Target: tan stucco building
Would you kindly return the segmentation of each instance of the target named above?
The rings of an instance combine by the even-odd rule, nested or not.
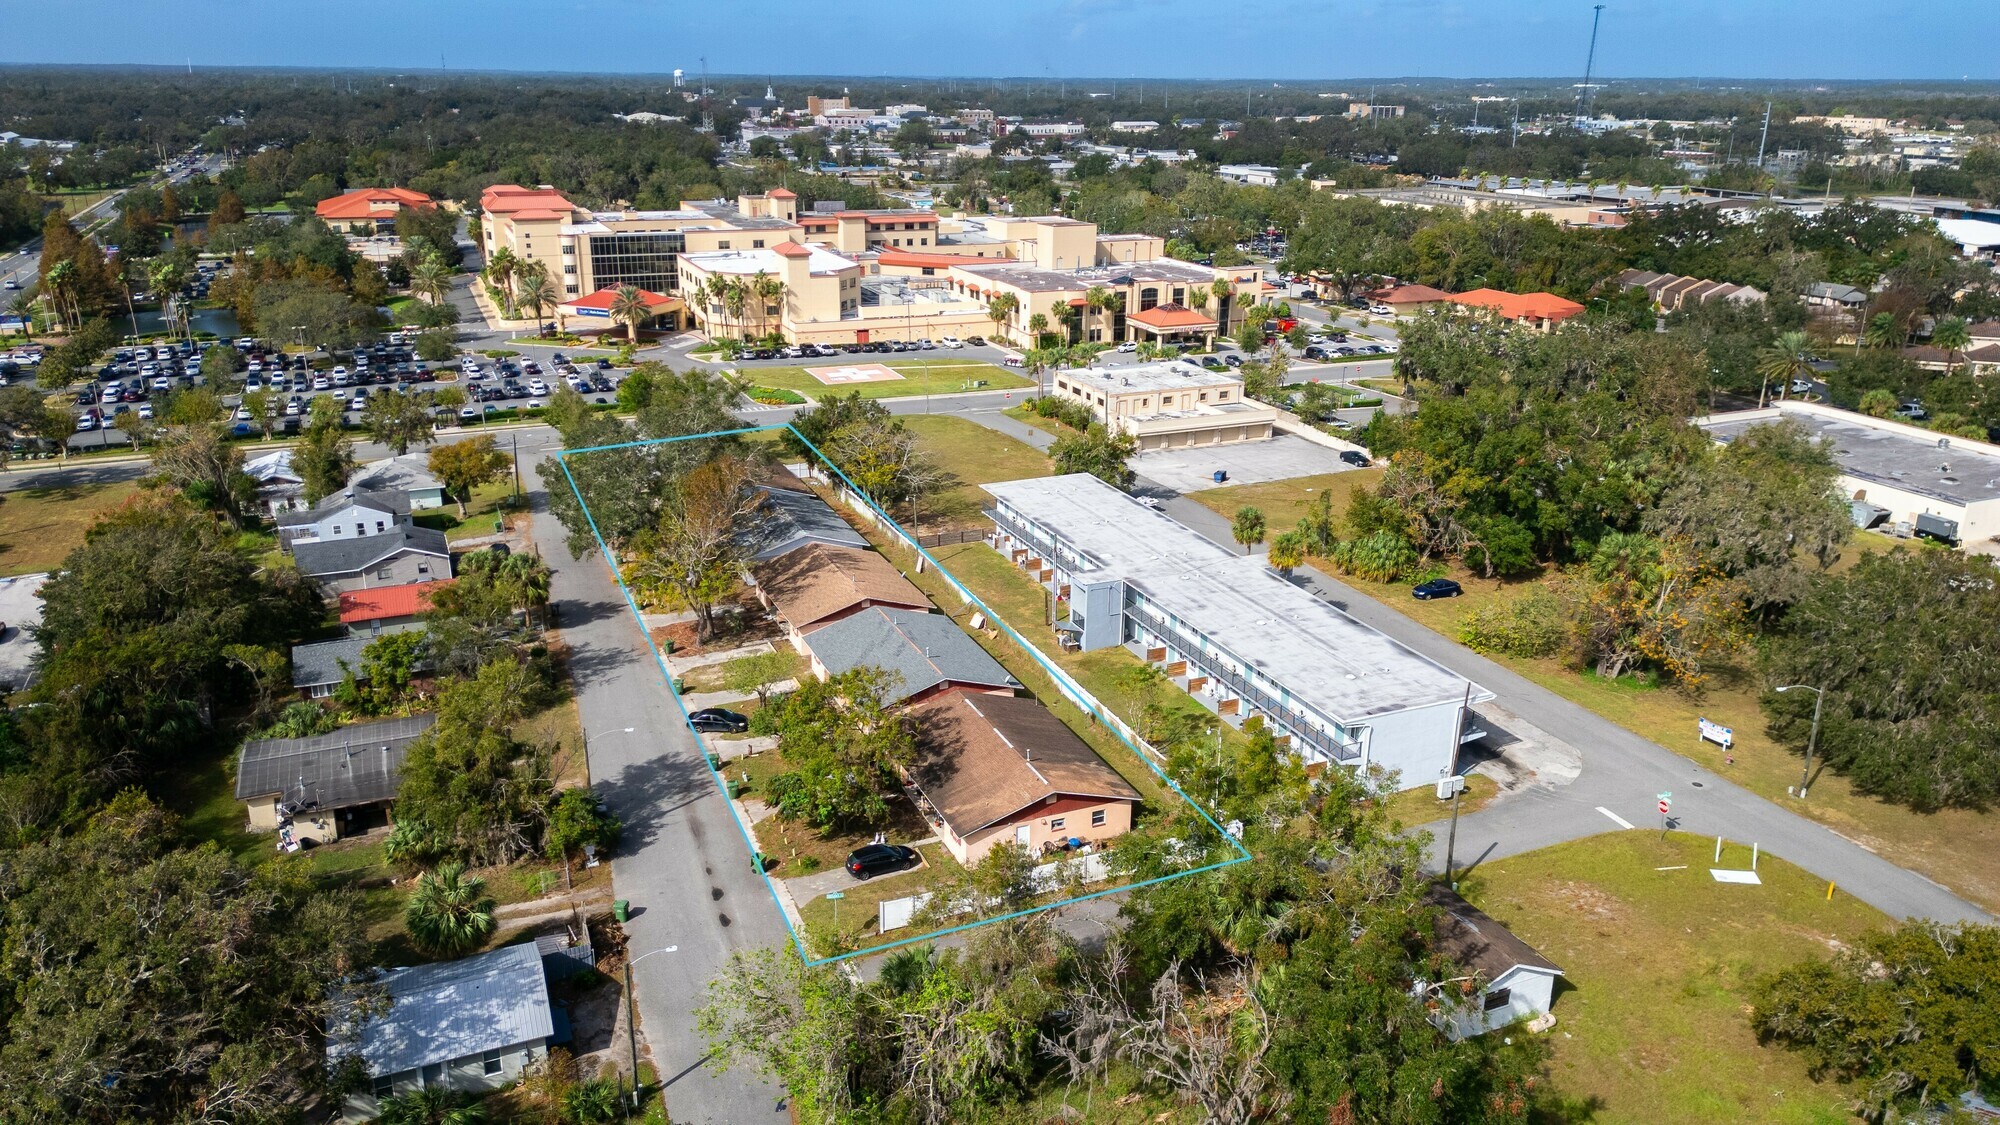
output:
[[[1108,427],[1132,434],[1142,450],[1181,448],[1270,438],[1278,413],[1274,407],[1244,397],[1242,380],[1229,373],[1211,371],[1183,360],[1107,368],[1057,370],[1049,379],[1049,389],[1057,396],[1086,404]]]

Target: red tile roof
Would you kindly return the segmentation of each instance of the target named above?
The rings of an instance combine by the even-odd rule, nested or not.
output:
[[[1127,314],[1127,320],[1159,329],[1182,328],[1215,328],[1216,321],[1204,313],[1197,312],[1179,304],[1165,303],[1146,310]]]
[[[603,288],[589,294],[564,303],[563,307],[567,309],[600,309],[609,310],[615,302],[619,293],[618,288]],[[650,308],[679,303],[679,298],[641,289],[640,293]]]
[[[1583,313],[1584,306],[1547,292],[1515,294],[1488,288],[1482,288],[1450,297],[1454,303],[1468,306],[1493,309],[1509,320],[1533,319],[1554,322]]]
[[[319,202],[315,207],[316,215],[321,219],[338,221],[376,218],[401,207],[422,209],[435,208],[435,203],[426,194],[402,188],[359,188]]]
[[[770,198],[797,198],[796,193],[782,187],[770,190],[766,195]]]
[[[537,211],[560,210],[566,214],[575,210],[574,206],[561,192],[550,189],[530,189],[510,184],[489,186],[481,195],[481,209],[496,214],[511,214],[522,211]]]
[[[878,253],[877,262],[882,265],[916,267],[947,267],[974,264],[985,265],[1010,263],[1015,260],[1009,257],[976,257],[942,254],[921,253],[887,248]]]
[[[373,588],[341,593],[339,597],[340,621],[350,624],[408,616],[427,611],[430,607],[429,598],[432,591],[453,581],[448,579],[421,583]]]
[[[812,251],[802,244],[789,241],[781,241],[772,247],[772,251],[781,256],[791,258],[801,258],[810,257]]]
[[[1389,305],[1432,303],[1452,300],[1453,296],[1445,291],[1419,284],[1410,284],[1397,286],[1370,294],[1375,299]]]

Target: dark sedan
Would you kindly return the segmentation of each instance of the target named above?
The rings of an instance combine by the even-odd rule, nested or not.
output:
[[[1463,592],[1459,583],[1449,579],[1438,578],[1419,584],[1413,588],[1413,596],[1418,600],[1429,600],[1461,596]]]
[[[846,869],[856,879],[865,880],[875,875],[895,871],[916,864],[921,858],[916,850],[906,846],[886,844],[869,844],[855,850],[846,858]]]
[[[725,709],[709,708],[693,712],[689,717],[689,725],[695,731],[709,733],[747,733],[749,722],[746,716]]]

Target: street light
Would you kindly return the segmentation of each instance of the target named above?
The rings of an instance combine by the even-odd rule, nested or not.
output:
[[[589,757],[588,744],[592,737],[602,737],[609,734],[618,733],[634,733],[637,728],[629,726],[622,728],[601,730],[594,735],[586,732],[583,737],[583,747],[587,762]]]
[[[1812,724],[1805,756],[1805,764],[1798,792],[1800,800],[1805,799],[1810,778],[1814,751],[1824,697],[1824,688],[1807,685],[1795,684],[1775,687],[1775,692],[1782,693],[1795,689],[1814,691],[1816,696]]]
[[[633,987],[632,967],[636,962],[659,953],[677,952],[677,946],[670,945],[626,960],[624,968],[625,983],[628,1005],[628,1034],[631,1056],[632,1080],[632,1107],[635,1112],[640,1108],[638,1059],[636,1045],[636,1005]]]

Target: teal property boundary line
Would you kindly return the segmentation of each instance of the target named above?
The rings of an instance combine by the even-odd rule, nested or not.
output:
[[[568,465],[569,457],[624,449],[779,431],[789,432],[825,467],[889,527],[991,622],[998,625],[1056,684],[1059,692],[1068,677],[920,545],[813,444],[788,423],[594,446],[560,451],[556,458],[585,516],[602,557],[614,577],[644,641],[653,654],[664,684],[686,724],[689,711],[657,645],[645,628],[642,614]],[[785,910],[771,877],[760,863],[758,872],[804,964],[816,967],[874,954],[1151,885],[1155,885],[1229,867],[1253,858],[1250,852],[1124,734],[1119,723],[1110,721],[1092,696],[1089,702],[1075,700],[1091,717],[1109,731],[1237,853],[1231,858],[1183,871],[1110,888],[829,957],[814,957]],[[688,727],[702,752],[702,763],[720,793],[727,794],[727,782],[711,758],[719,760],[705,735]],[[732,802],[728,809],[752,861],[759,854],[748,828]]]

